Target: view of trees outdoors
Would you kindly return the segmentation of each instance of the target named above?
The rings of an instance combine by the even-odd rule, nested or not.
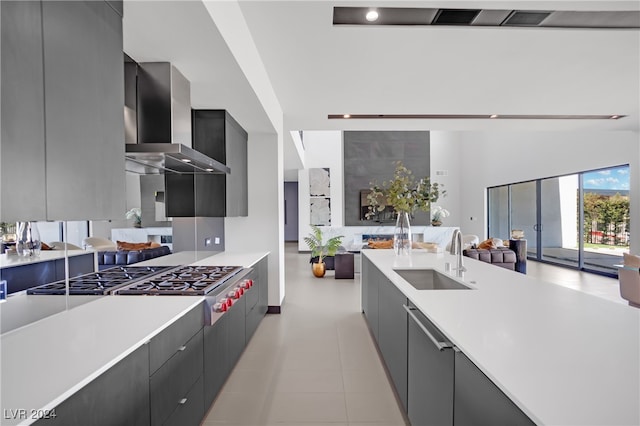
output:
[[[584,239],[585,245],[589,244],[596,245],[600,244],[604,245],[625,246],[629,246],[629,231],[630,221],[629,198],[618,193],[612,196],[604,195],[592,192],[585,192],[584,197]]]

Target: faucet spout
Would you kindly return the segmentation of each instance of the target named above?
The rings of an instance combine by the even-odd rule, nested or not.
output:
[[[452,238],[450,246],[450,254],[456,255],[456,266],[454,269],[458,271],[458,275],[467,270],[466,269],[463,264],[463,248],[462,235],[459,229],[455,229],[453,232]]]

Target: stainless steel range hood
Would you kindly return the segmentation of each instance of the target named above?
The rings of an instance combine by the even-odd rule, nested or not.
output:
[[[135,78],[125,77],[126,84],[125,91],[135,90],[135,120],[130,120],[136,128],[127,132],[129,139],[125,145],[126,167],[127,171],[142,174],[159,174],[166,173],[189,174],[229,174],[231,169],[218,161],[192,148],[191,135],[190,83],[174,66],[167,62],[155,62],[151,63],[140,63],[134,68]],[[131,87],[133,81],[136,87]]]
[[[180,143],[146,143],[144,144],[127,144],[126,148],[127,170],[135,173],[146,174],[164,173],[195,174],[230,174],[230,168],[219,162],[195,150]]]

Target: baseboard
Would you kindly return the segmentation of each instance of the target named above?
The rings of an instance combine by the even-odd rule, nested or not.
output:
[[[268,306],[267,314],[281,314],[281,306]]]

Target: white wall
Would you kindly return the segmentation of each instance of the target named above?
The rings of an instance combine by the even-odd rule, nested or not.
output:
[[[438,131],[432,131],[430,134],[430,177],[432,182],[436,182],[443,185],[443,189],[447,191],[446,196],[440,198],[435,204],[441,206],[450,212],[450,216],[443,220],[443,226],[458,226],[461,222],[462,217],[467,215],[462,210],[461,206],[462,200],[462,194],[460,190],[462,169],[461,160],[461,138],[459,133]],[[438,172],[443,172],[447,175],[437,175]],[[464,234],[469,233],[464,229],[460,229]]]
[[[309,168],[330,168],[331,214],[331,221],[332,227],[342,227],[344,223],[344,195],[343,164],[342,131],[305,131],[303,137],[305,149],[305,157],[304,161],[306,168],[298,171],[299,227],[298,250],[303,251],[309,250],[303,239],[311,232],[310,224]]]
[[[285,296],[284,277],[284,213],[280,206],[284,205],[283,194],[283,173],[282,160],[283,156],[282,139],[281,135],[248,133],[248,217],[233,217],[225,218],[226,252],[246,252],[269,251],[269,292],[268,305],[280,307]]]
[[[632,216],[631,221],[631,252],[639,251],[640,230],[640,148],[638,132],[623,131],[619,132],[544,132],[454,132],[449,138],[460,141],[461,167],[459,186],[462,216],[459,224],[465,233],[472,233],[486,238],[486,187],[536,179],[625,164],[629,163],[631,184],[630,195]],[[482,219],[471,221],[469,217],[476,217]]]

